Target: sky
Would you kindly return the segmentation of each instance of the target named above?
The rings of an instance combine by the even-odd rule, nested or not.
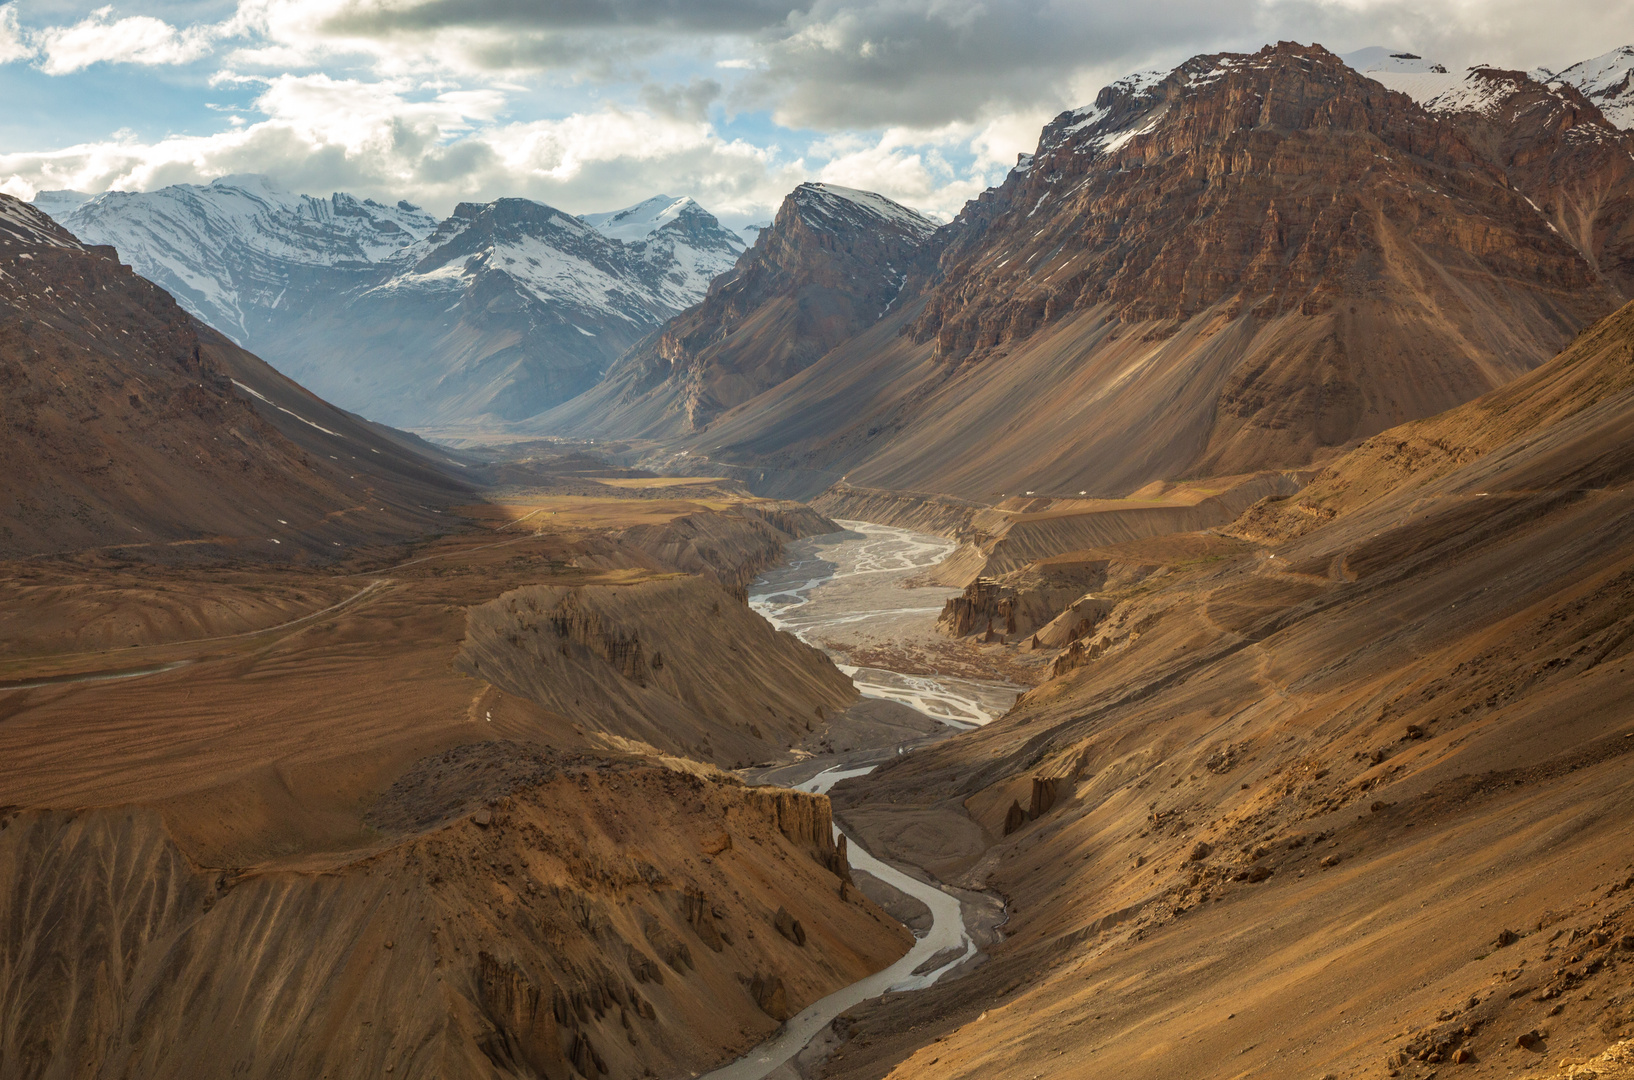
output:
[[[1033,148],[1042,124],[1126,72],[1174,65],[1198,52],[1251,51],[1275,40],[1317,41],[1340,53],[1376,44],[1409,50],[1455,67],[1478,63],[1558,69],[1634,41],[1634,0],[667,0],[133,0],[108,6],[74,0],[13,0],[0,8],[0,190],[26,199],[42,189],[142,190],[256,171],[292,191],[410,201],[443,216],[458,202],[522,195],[577,213],[616,209],[658,193],[692,196],[731,226],[767,220],[795,184],[815,179],[873,190],[945,220]]]

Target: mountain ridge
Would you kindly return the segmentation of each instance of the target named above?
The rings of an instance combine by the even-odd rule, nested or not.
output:
[[[590,386],[611,360],[649,329],[702,296],[712,278],[729,269],[744,243],[690,199],[676,200],[637,237],[628,225],[615,237],[570,214],[528,199],[464,204],[442,222],[404,201],[393,208],[338,192],[326,199],[288,194],[263,175],[224,176],[210,185],[177,185],[147,193],[109,192],[75,203],[78,192],[41,193],[75,235],[114,246],[140,272],[170,290],[196,316],[266,355],[275,365],[335,403],[399,425],[476,424],[531,415]],[[448,319],[389,303],[396,296],[436,294]]]
[[[863,488],[936,493],[990,503],[1018,490],[1120,496],[1156,480],[1304,467],[1373,432],[1455,406],[1545,361],[1584,326],[1621,303],[1618,281],[1603,276],[1460,126],[1356,71],[1322,47],[1282,43],[1256,53],[1199,55],[1164,75],[1142,74],[1106,87],[1093,105],[1057,116],[1001,186],[984,193],[938,232],[936,263],[897,310],[789,379],[719,417],[701,434],[681,441],[690,468],[817,469]]]
[[[8,558],[102,547],[133,557],[173,560],[329,561],[357,544],[393,542],[442,530],[441,510],[471,498],[472,488],[457,477],[464,464],[405,435],[360,419],[322,401],[184,312],[169,295],[119,262],[112,247],[85,246],[45,215],[9,196],[0,196],[0,387],[0,419],[7,444],[0,549]]]

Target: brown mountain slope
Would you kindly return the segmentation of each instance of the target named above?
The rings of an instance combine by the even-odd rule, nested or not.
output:
[[[472,744],[423,761],[381,800],[372,823],[397,842],[382,850],[303,868],[212,869],[198,866],[174,843],[157,815],[146,811],[23,812],[0,816],[0,1053],[8,1077],[372,1076],[580,1078],[694,1074],[773,1027],[799,1006],[882,965],[904,951],[909,936],[847,885],[844,855],[834,848],[827,797],[748,787],[721,773],[699,775],[636,760],[548,754],[510,742]],[[775,929],[783,911],[799,921],[799,943]]]
[[[1422,1076],[1458,1061],[1482,1071],[1523,1075],[1633,1036],[1634,833],[1627,811],[1634,789],[1634,314],[1626,307],[1533,375],[1448,415],[1382,435],[1335,464],[1306,497],[1336,512],[1281,544],[1144,583],[1094,627],[1092,649],[994,725],[904,758],[832,792],[841,815],[881,850],[906,855],[951,881],[996,886],[1011,901],[1008,938],[984,973],[930,991],[894,1013],[871,1012],[826,1075],[920,1077]],[[888,826],[909,807],[921,825],[909,835]],[[1297,519],[1305,500],[1280,504]]]
[[[690,499],[532,494],[529,500],[471,508],[470,518],[498,523],[430,541],[394,565],[207,567],[32,558],[0,566],[0,761],[0,1073],[24,1077],[245,1075],[586,1076],[690,1075],[744,1052],[794,1011],[900,956],[909,937],[846,882],[824,799],[747,789],[715,768],[782,756],[856,696],[828,659],[749,613],[729,589],[803,528],[831,528],[815,514],[745,499],[702,527],[708,507]],[[107,618],[88,611],[87,589],[122,602]],[[679,573],[669,560],[705,560],[716,581]],[[520,601],[548,595],[560,601],[535,621]],[[223,607],[251,628],[215,631]]]
[[[411,437],[362,421],[322,402],[184,313],[165,292],[121,266],[111,248],[86,248],[43,215],[9,196],[0,196],[0,439],[6,464],[0,482],[0,557],[111,546],[157,558],[323,559],[354,543],[401,540],[439,527],[438,510],[472,497],[449,458]]]
[[[1357,438],[1446,409],[1502,384],[1552,355],[1582,326],[1615,308],[1620,297],[1458,128],[1347,67],[1324,49],[1284,43],[1252,55],[1199,56],[1158,82],[1124,82],[1108,88],[1092,107],[1063,115],[1045,129],[1037,153],[947,227],[937,277],[906,316],[909,340],[885,342],[884,323],[763,396],[727,414],[688,444],[693,452],[744,465],[787,466],[804,459],[870,488],[939,492],[987,502],[1012,493],[1122,495],[1151,481],[1304,465]],[[819,434],[799,418],[816,412],[836,418],[838,426]],[[896,374],[880,386],[873,370],[884,367]]]
[[[690,433],[707,425],[715,416],[787,380],[841,343],[868,327],[892,308],[910,275],[934,253],[934,222],[881,196],[830,184],[804,183],[787,196],[773,221],[729,275],[715,281],[708,296],[617,362],[599,387],[533,422],[550,433],[652,438]]]

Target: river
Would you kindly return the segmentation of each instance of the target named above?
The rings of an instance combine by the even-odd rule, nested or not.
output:
[[[946,599],[961,590],[934,586],[904,589],[903,582],[940,561],[957,545],[943,538],[867,522],[839,521],[848,531],[809,538],[787,545],[784,562],[764,574],[749,590],[751,607],[776,625],[829,654],[864,696],[899,701],[955,729],[966,730],[989,722],[1009,708],[1022,688],[1003,683],[950,676],[900,673],[883,667],[853,664],[848,648],[869,649],[904,641],[936,641],[934,622]],[[926,988],[977,952],[959,898],[875,858],[848,835],[849,863],[928,905],[933,921],[907,954],[893,964],[810,1005],[788,1021],[773,1036],[736,1061],[704,1075],[703,1080],[763,1080],[794,1057],[846,1009],[888,992]],[[877,766],[844,763],[824,769],[822,759],[812,760],[812,775],[792,786],[822,794],[840,780],[865,775]],[[940,953],[944,961],[921,971]]]

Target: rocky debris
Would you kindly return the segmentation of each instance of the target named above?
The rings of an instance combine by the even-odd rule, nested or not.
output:
[[[476,979],[478,996],[487,1017],[494,1027],[493,1038],[499,1043],[486,1048],[490,1058],[520,1061],[539,1074],[550,1077],[561,1076],[567,1063],[561,1050],[557,1018],[549,1002],[561,992],[552,985],[548,991],[535,984],[515,963],[504,963],[485,951],[478,953]]]
[[[1550,1080],[1634,1080],[1634,1040],[1623,1040],[1614,1044],[1595,1057],[1586,1059],[1563,1059],[1560,1063],[1560,1071]]]
[[[1207,859],[1213,852],[1213,846],[1205,841],[1199,841],[1192,848],[1188,857],[1188,861],[1195,862],[1200,862]]]
[[[643,929],[644,935],[658,957],[673,970],[679,974],[684,975],[695,969],[695,964],[689,947],[662,923],[655,919],[649,917],[645,922]]]
[[[1343,861],[1341,856],[1338,853],[1330,854],[1321,859],[1319,865],[1325,869],[1334,867],[1338,865]]]
[[[663,969],[656,961],[633,945],[627,945],[626,957],[629,969],[638,983],[653,983],[662,985],[664,981]]]
[[[787,1020],[791,1014],[785,985],[781,977],[774,975],[765,975],[757,973],[750,984],[750,993],[757,1006],[770,1017],[780,1022]]]
[[[717,926],[717,916],[707,897],[702,891],[689,889],[682,896],[682,913],[685,920],[705,945],[715,952],[720,953],[731,938]]]
[[[1493,942],[1494,948],[1504,948],[1520,940],[1520,934],[1506,928],[1500,931]]]
[[[773,923],[778,933],[797,946],[804,947],[806,943],[806,932],[799,920],[794,918],[784,907],[779,907],[774,915]]]

